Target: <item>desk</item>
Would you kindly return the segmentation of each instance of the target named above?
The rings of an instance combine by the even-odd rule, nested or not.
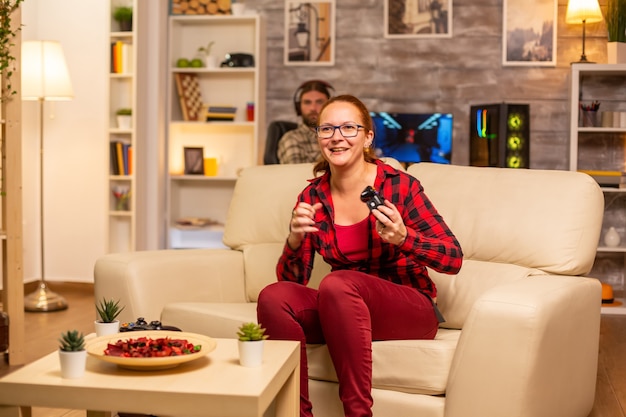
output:
[[[0,417],[19,417],[19,406],[26,407],[25,414],[30,413],[30,407],[41,407],[86,410],[89,417],[106,417],[118,412],[191,417],[261,417],[275,399],[276,417],[297,417],[299,413],[299,342],[266,340],[262,367],[246,368],[239,364],[237,344],[236,339],[216,339],[217,348],[206,356],[171,369],[156,371],[136,371],[123,369],[93,357],[88,357],[85,376],[79,379],[61,379],[59,361],[56,351],[5,376],[0,381]]]

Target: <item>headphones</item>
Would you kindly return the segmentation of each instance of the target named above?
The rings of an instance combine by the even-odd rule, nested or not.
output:
[[[335,91],[334,87],[330,84],[322,80],[310,80],[303,83],[299,86],[295,92],[293,97],[294,105],[297,116],[302,116],[301,107],[301,100],[302,94],[311,91],[317,91],[325,94],[329,99],[332,95],[330,90]]]

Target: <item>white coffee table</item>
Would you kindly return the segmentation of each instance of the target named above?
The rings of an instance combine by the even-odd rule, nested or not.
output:
[[[275,399],[276,417],[295,417],[299,415],[299,342],[266,340],[262,367],[246,368],[239,364],[236,339],[215,339],[218,343],[216,349],[204,357],[167,370],[155,371],[140,371],[126,370],[92,357],[88,357],[86,374],[81,379],[61,379],[58,352],[54,352],[9,374],[0,379],[0,417],[19,417],[19,406],[26,407],[25,414],[30,414],[30,407],[38,407],[86,410],[88,416],[106,417],[115,412],[142,413],[157,415],[196,417],[257,417],[262,416]]]

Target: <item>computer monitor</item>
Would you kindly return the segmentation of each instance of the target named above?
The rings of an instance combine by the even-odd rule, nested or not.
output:
[[[423,162],[431,162],[451,165],[453,121],[452,113],[404,113],[370,112],[374,125],[374,146],[378,157],[391,157],[404,164]]]

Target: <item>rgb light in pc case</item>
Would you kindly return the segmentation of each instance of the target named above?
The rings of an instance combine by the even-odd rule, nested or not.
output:
[[[529,110],[529,104],[518,104],[499,103],[495,104],[473,105],[470,111],[470,166],[484,166],[514,168],[529,168],[530,129]]]

